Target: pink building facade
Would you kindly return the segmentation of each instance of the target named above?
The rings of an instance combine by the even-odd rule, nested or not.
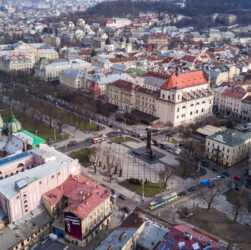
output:
[[[62,159],[61,157],[36,167],[7,178],[0,181],[0,205],[5,214],[8,216],[8,221],[12,222],[20,218],[30,212],[37,207],[42,204],[41,199],[42,195],[50,190],[55,188],[63,183],[68,177],[72,175],[76,175],[80,174],[80,165],[78,160],[73,160],[66,156],[62,154]]]

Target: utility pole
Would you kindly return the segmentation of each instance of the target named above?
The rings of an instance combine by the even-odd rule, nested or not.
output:
[[[54,143],[56,143],[56,130],[54,126]]]

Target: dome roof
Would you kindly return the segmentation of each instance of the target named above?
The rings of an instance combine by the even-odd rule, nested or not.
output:
[[[120,42],[126,42],[126,39],[123,37],[121,37]]]
[[[1,129],[4,125],[3,120],[0,114],[0,127]]]
[[[131,42],[129,36],[126,40],[126,43],[130,43]]]
[[[105,42],[106,45],[112,45],[113,44],[113,40],[109,37],[108,37]]]
[[[8,128],[10,132],[10,133],[14,133],[22,130],[22,126],[20,122],[15,118],[14,114],[12,114],[8,123]]]

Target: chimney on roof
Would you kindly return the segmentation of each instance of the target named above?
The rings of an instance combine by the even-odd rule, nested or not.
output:
[[[178,76],[179,74],[179,70],[177,66],[176,68],[175,75]]]
[[[125,240],[124,239],[126,236],[126,232],[123,232],[119,237],[119,241]]]
[[[112,244],[108,246],[110,247],[107,248],[107,250],[112,250],[114,247]]]
[[[23,152],[26,152],[28,149],[28,144],[27,140],[23,142]]]

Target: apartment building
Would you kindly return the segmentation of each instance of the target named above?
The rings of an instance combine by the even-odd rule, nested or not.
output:
[[[245,121],[250,122],[251,120],[251,97],[250,95],[246,97],[242,100],[241,110],[241,114],[240,114],[242,119]]]
[[[50,48],[45,44],[36,43],[32,44],[27,44],[21,41],[14,44],[6,45],[1,45],[0,48],[1,52],[0,65],[0,70],[7,71],[23,71],[27,72],[31,71],[34,67],[35,62],[36,62],[41,58],[45,58],[49,60],[58,59],[58,52],[55,50]]]
[[[135,108],[136,99],[135,94],[135,90],[137,86],[135,83],[130,82],[122,80],[118,80],[114,82],[107,85],[107,93],[108,101],[113,104],[118,106],[119,109],[125,111],[130,111]]]
[[[160,92],[157,90],[153,90],[139,86],[137,86],[135,90],[136,95],[135,96],[135,108],[138,110],[151,115],[155,115],[156,113],[156,101],[159,97]]]
[[[226,87],[220,88],[219,86],[214,92],[216,93],[214,99],[214,106],[216,110],[217,111],[222,113],[223,114],[229,115],[246,121],[250,121],[251,117],[251,107],[250,98],[251,98],[247,92],[241,89],[235,88]]]
[[[207,157],[212,160],[220,164],[230,167],[236,164],[241,161],[250,157],[251,145],[251,132],[243,132],[235,130],[229,130],[224,131],[220,131],[206,138],[205,147]]]
[[[81,174],[73,175],[68,178],[60,185],[55,188],[48,191],[42,197],[42,201],[47,210],[55,220],[62,212],[63,214],[63,222],[59,217],[59,221],[64,223],[60,226],[57,219],[53,225],[53,231],[58,232],[63,231],[66,239],[70,240],[74,245],[84,246],[95,236],[102,230],[108,227],[110,220],[111,211],[110,192],[109,190],[105,188]]]
[[[0,58],[0,70],[9,72],[12,71],[20,71],[29,72],[33,69],[34,65],[34,61],[30,58],[26,56],[22,55],[15,55],[11,56],[7,56]]]
[[[168,40],[166,35],[164,34],[151,34],[147,35],[145,39],[146,43],[152,44],[156,43],[157,44],[168,44],[169,41]]]
[[[162,86],[160,91],[160,95],[158,99],[156,99],[156,111],[155,116],[159,117],[161,121],[166,123],[168,122],[175,126],[192,123],[211,115],[212,115],[213,101],[213,93],[210,88],[209,84],[203,71],[198,71],[194,72],[184,73],[176,75],[172,75]]]
[[[120,80],[107,85],[107,94],[109,102],[118,106],[120,110],[127,111],[131,111],[132,109],[136,109],[159,118],[161,122],[174,124],[172,126],[177,126],[194,122],[212,114],[213,100],[213,95],[203,71],[198,71],[177,75],[173,75],[162,85],[160,90],[155,90],[139,86],[134,83]]]
[[[51,63],[44,63],[44,61],[43,59],[36,63],[35,68],[35,76],[41,79],[46,81],[50,81],[59,80],[60,78],[60,76],[59,76],[61,72],[70,69],[82,69],[90,67],[90,63],[87,62],[79,59],[77,59],[66,61],[55,61]]]
[[[136,109],[145,113],[147,113],[151,115],[154,115],[156,111],[156,99],[159,95],[159,91],[154,91],[150,89],[139,86],[134,83],[122,80],[119,80],[107,85],[107,95],[109,102],[113,104],[118,106],[120,110],[127,111],[131,111],[134,109]]]

